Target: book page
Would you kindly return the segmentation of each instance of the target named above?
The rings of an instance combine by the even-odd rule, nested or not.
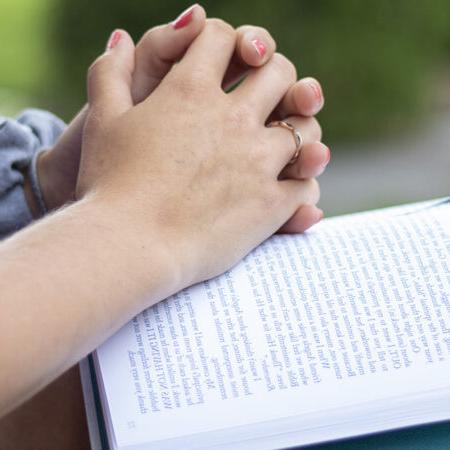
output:
[[[396,215],[375,213],[326,220],[304,235],[271,237],[224,275],[184,290],[137,316],[97,351],[98,367],[116,440],[120,445],[159,440],[366,403],[450,386],[450,204],[442,205],[409,214]]]

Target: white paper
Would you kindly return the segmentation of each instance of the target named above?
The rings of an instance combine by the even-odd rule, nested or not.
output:
[[[368,213],[327,220],[305,235],[272,237],[251,253],[239,264],[224,275],[185,290],[139,315],[100,348],[96,354],[110,430],[118,446],[168,439],[306,414],[318,413],[450,387],[450,206],[443,205],[408,214]]]

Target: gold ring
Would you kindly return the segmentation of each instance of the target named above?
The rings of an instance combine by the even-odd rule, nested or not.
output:
[[[270,123],[269,122],[268,127],[281,127],[286,129],[290,131],[294,138],[296,147],[295,152],[288,164],[292,164],[296,162],[300,154],[303,144],[303,139],[301,133],[291,124],[285,121],[274,121]]]

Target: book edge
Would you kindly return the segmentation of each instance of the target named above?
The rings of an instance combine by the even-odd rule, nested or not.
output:
[[[110,450],[103,420],[103,414],[100,402],[95,370],[93,364],[92,355],[88,355],[87,357],[80,361],[79,365],[80,375],[82,386],[83,396],[89,435],[90,445],[92,450]]]

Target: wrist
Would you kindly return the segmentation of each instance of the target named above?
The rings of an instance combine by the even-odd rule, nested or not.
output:
[[[41,152],[37,164],[38,177],[42,195],[47,209],[49,211],[57,209],[67,203],[74,200],[74,193],[76,181],[72,173],[68,174],[64,173],[58,160],[57,153],[54,148]]]
[[[38,170],[42,193],[48,210],[53,210],[75,200],[75,192],[78,175],[78,171],[81,153],[82,137],[83,128],[88,110],[87,104],[77,115],[57,141],[52,149],[44,152],[39,159],[37,168]]]
[[[176,239],[171,238],[166,227],[160,220],[157,214],[143,213],[143,208],[136,208],[135,202],[111,195],[96,192],[87,194],[80,202],[89,210],[89,214],[96,224],[94,232],[98,234],[100,239],[113,243],[113,257],[121,261],[121,266],[125,267],[128,274],[133,278],[129,280],[130,286],[136,286],[136,295],[144,303],[143,307],[147,307],[179,291],[192,283],[192,278],[186,269],[185,258],[180,245]]]

